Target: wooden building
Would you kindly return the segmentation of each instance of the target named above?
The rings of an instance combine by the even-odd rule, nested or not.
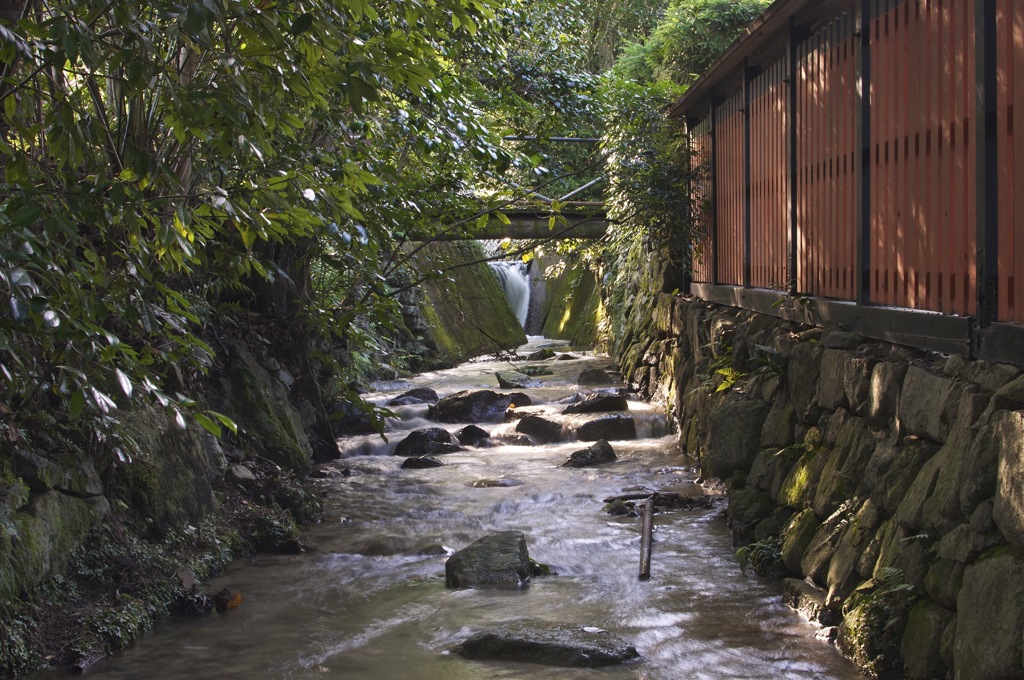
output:
[[[1024,3],[1019,0],[779,0],[674,104],[670,115],[686,120],[698,174],[692,189],[703,237],[694,250],[691,292],[706,299],[823,325],[832,322],[867,336],[963,356],[1024,363]]]

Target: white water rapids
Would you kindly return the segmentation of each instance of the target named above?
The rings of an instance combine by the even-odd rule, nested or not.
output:
[[[400,470],[402,458],[389,454],[410,428],[435,425],[424,420],[424,406],[403,407],[386,444],[375,437],[353,437],[340,442],[345,457],[332,466],[351,469],[352,475],[321,481],[326,511],[321,523],[306,528],[307,553],[295,556],[258,556],[253,562],[238,560],[213,585],[243,593],[242,607],[222,615],[167,622],[93,673],[99,678],[285,679],[448,680],[511,679],[671,680],[713,678],[855,678],[861,676],[826,643],[813,638],[814,629],[781,603],[781,583],[740,572],[720,506],[712,510],[666,512],[657,515],[651,581],[638,581],[640,520],[603,513],[602,498],[638,487],[700,495],[691,461],[678,450],[675,436],[667,434],[664,417],[643,403],[630,403],[645,439],[612,443],[620,460],[604,466],[581,469],[560,468],[570,453],[586,444],[496,446],[440,456],[446,467],[426,470]],[[570,669],[518,663],[469,661],[448,652],[456,643],[489,624],[519,618],[534,618],[602,628],[625,638],[642,655],[638,661],[603,669]],[[510,529],[524,531],[531,557],[556,569],[558,576],[537,577],[522,590],[446,589],[443,564],[450,553],[491,532]],[[510,369],[508,362],[480,361],[392,385],[372,398],[382,402],[413,386],[431,386],[443,395],[470,388],[497,389],[494,371]],[[547,414],[563,408],[553,402],[583,390],[574,381],[582,369],[607,365],[607,359],[585,356],[573,361],[544,361],[557,375],[538,378],[544,386],[526,391]],[[481,486],[481,480],[501,480],[509,486]],[[513,425],[483,423],[492,432]],[[524,353],[546,343],[536,337]]]

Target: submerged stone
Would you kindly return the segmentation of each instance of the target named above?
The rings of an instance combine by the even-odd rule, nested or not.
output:
[[[559,441],[562,437],[562,424],[550,421],[535,415],[528,415],[517,422],[516,431],[527,435],[539,443],[544,444]]]
[[[579,441],[616,440],[635,440],[637,436],[635,420],[630,416],[621,414],[606,416],[584,423],[577,429],[576,437]]]
[[[415,388],[405,392],[388,402],[388,406],[400,406],[425,403],[431,404],[435,403],[439,400],[439,396],[435,390],[423,387],[425,388]]]
[[[477,447],[484,443],[490,436],[488,432],[477,426],[473,425],[469,425],[460,429],[456,432],[456,436],[461,445]]]
[[[494,374],[500,387],[504,389],[520,389],[531,388],[540,386],[540,382],[523,373],[515,371],[499,371]]]
[[[516,587],[527,584],[531,574],[529,557],[524,534],[519,531],[505,531],[482,538],[451,556],[445,565],[447,587],[507,586]]]
[[[525,662],[564,667],[576,667],[593,668],[617,664],[639,657],[636,649],[614,634],[594,627],[530,620],[519,620],[501,624],[489,630],[479,632],[457,646],[455,652],[467,659]]]
[[[628,411],[628,401],[624,395],[593,394],[588,396],[582,401],[567,406],[563,411],[564,414],[580,414],[604,412]]]
[[[613,449],[609,443],[605,440],[599,440],[589,448],[576,451],[571,454],[569,459],[561,466],[566,467],[586,467],[598,465],[615,461],[617,458]]]
[[[421,428],[413,431],[404,439],[397,444],[394,451],[394,455],[401,456],[416,456],[435,455],[449,453],[461,450],[458,440],[449,432],[442,428]]]
[[[439,400],[429,411],[429,416],[433,421],[454,423],[463,422],[474,422],[500,420],[509,406],[513,403],[513,395],[500,394],[490,390],[475,390],[473,391],[462,391]],[[516,406],[527,405],[516,402]]]
[[[445,466],[443,463],[435,458],[428,456],[423,456],[419,457],[411,457],[406,459],[401,466],[402,469],[427,469]]]
[[[586,369],[580,373],[577,379],[577,384],[582,385],[609,385],[614,382],[604,369]]]

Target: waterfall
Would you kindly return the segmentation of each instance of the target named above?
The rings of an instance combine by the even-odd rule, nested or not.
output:
[[[520,323],[525,329],[529,308],[530,288],[529,277],[526,264],[518,261],[499,261],[490,263],[491,267],[501,284],[509,303],[510,307]]]

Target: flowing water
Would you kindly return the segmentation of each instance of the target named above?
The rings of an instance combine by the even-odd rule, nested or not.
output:
[[[320,482],[327,508],[322,522],[306,528],[307,553],[296,556],[259,556],[253,561],[237,561],[211,587],[241,592],[245,599],[239,609],[201,619],[165,622],[130,649],[107,661],[96,674],[108,678],[344,678],[432,680],[520,679],[849,678],[860,677],[827,643],[814,639],[814,629],[781,603],[780,583],[740,572],[723,517],[723,508],[657,514],[651,580],[638,581],[640,520],[603,513],[603,498],[640,487],[700,495],[692,465],[668,433],[665,418],[643,403],[630,403],[643,440],[612,443],[620,460],[602,467],[577,469],[559,467],[579,443],[542,446],[502,445],[444,455],[445,468],[401,470],[402,457],[390,455],[405,430],[428,426],[423,406],[402,407],[386,445],[377,437],[353,437],[340,442],[344,458],[333,465],[353,473]],[[448,652],[456,643],[489,624],[519,618],[534,618],[604,628],[635,645],[642,658],[622,666],[595,670],[555,668],[529,664],[469,661]],[[446,589],[443,568],[448,555],[490,532],[510,529],[524,531],[531,557],[554,568],[558,575],[534,578],[526,588],[512,590]],[[496,388],[494,370],[509,369],[508,363],[477,361],[449,371],[419,376],[409,382],[386,385],[373,398],[381,403],[411,386],[432,386],[443,396],[465,388]],[[582,368],[606,366],[608,360],[586,356],[573,361],[546,361],[557,375],[539,378],[545,386],[527,391],[539,405],[529,410],[552,413],[563,408],[554,402],[584,390],[573,383]],[[496,437],[514,424],[482,424]],[[546,341],[534,338],[530,351]]]
[[[489,264],[498,279],[508,300],[510,307],[520,324],[525,328],[527,321],[530,305],[530,279],[527,270],[527,265],[519,261],[496,261]]]

